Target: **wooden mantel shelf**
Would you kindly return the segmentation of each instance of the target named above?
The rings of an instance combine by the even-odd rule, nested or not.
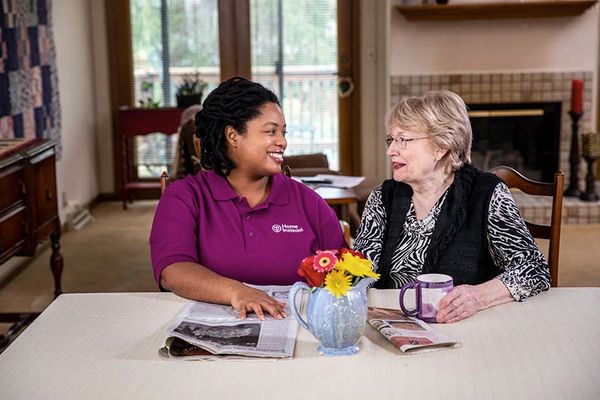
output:
[[[490,19],[532,18],[577,16],[596,3],[596,0],[566,0],[544,1],[528,0],[523,2],[466,3],[462,4],[399,5],[395,8],[410,21],[444,21],[457,20]]]

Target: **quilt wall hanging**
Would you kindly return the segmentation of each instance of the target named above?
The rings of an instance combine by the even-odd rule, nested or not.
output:
[[[38,138],[60,139],[60,112],[55,48],[52,30],[52,0],[0,0],[0,139],[19,139],[28,140]]]

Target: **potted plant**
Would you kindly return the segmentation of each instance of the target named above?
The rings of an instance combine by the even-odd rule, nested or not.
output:
[[[201,104],[203,92],[207,85],[205,81],[201,79],[198,73],[191,75],[184,75],[181,84],[178,85],[176,91],[176,100],[178,108],[185,108],[195,104]]]

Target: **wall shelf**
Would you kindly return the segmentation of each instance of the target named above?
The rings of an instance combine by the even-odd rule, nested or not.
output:
[[[549,17],[566,17],[579,15],[595,4],[597,0],[557,0],[553,1],[498,2],[490,3],[473,3],[440,5],[436,4],[420,5],[399,5],[394,7],[410,21],[442,21],[488,19],[540,18]]]

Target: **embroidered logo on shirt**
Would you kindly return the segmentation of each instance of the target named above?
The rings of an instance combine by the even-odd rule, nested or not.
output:
[[[285,233],[300,233],[304,231],[304,229],[303,228],[298,226],[299,225],[279,224],[273,224],[272,227],[273,232],[278,233],[282,232]]]

